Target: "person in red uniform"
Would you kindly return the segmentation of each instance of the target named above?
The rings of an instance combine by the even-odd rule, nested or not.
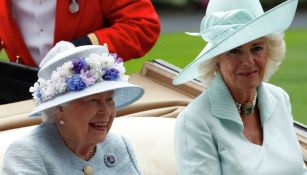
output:
[[[42,59],[51,48],[58,42],[63,40],[72,42],[76,46],[94,44],[107,44],[110,51],[116,53],[126,61],[132,58],[136,58],[141,57],[151,49],[155,43],[160,33],[160,25],[159,18],[150,0],[97,0],[93,1],[79,0],[64,0],[60,1],[40,0],[33,1],[23,0],[0,0],[0,51],[4,48],[8,56],[10,61],[17,62],[26,65],[37,67]]]

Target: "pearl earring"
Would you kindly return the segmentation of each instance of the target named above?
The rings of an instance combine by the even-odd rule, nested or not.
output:
[[[62,125],[64,125],[65,121],[64,123],[64,120],[60,119],[59,123]]]

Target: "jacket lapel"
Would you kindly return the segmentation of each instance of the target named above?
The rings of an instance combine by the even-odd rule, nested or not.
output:
[[[211,107],[211,111],[212,115],[220,119],[227,120],[237,123],[243,131],[243,124],[240,116],[232,96],[229,91],[220,74],[217,74],[213,80],[211,85],[208,89],[208,95]],[[262,125],[267,119],[271,117],[276,107],[277,100],[268,90],[268,88],[265,88],[265,83],[261,83],[258,87],[258,91],[257,104],[259,108],[260,112],[261,121]]]
[[[262,126],[264,122],[272,116],[275,109],[276,109],[277,103],[277,99],[269,92],[268,88],[265,88],[265,83],[263,83],[259,85],[258,90],[258,106],[260,110],[260,114]]]
[[[15,44],[10,44],[10,46],[14,47],[9,50],[14,50],[19,56],[24,55],[24,57],[21,57],[19,61],[28,65],[35,66],[36,64],[31,58],[30,52],[28,50],[22,36],[21,31],[20,31],[18,26],[13,17],[11,10],[11,5],[9,0],[4,0],[0,2],[1,10],[4,10],[1,12],[5,17],[0,16],[1,19],[0,19],[3,23],[3,29],[2,29],[6,34],[8,38],[7,37],[9,43],[13,43]],[[15,62],[18,59],[15,57],[10,57],[10,60]],[[1,24],[0,27],[2,27]],[[4,18],[6,17],[7,19]],[[6,20],[8,21],[3,21]]]
[[[234,101],[220,74],[217,74],[213,80],[211,86],[209,86],[208,91],[209,100],[211,105],[211,111],[212,115],[220,119],[232,121],[238,124],[239,124],[240,128],[243,129],[243,124],[240,116],[238,112]]]

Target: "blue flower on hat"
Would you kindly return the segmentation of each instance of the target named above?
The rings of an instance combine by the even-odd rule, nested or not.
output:
[[[86,62],[84,57],[82,58],[76,59],[72,59],[73,68],[71,69],[73,69],[75,73],[79,74],[83,68],[83,70],[86,70],[88,69],[88,66]]]
[[[74,91],[78,91],[83,89],[86,88],[86,84],[80,76],[81,75],[73,75],[72,77],[67,80],[67,86],[69,90]]]
[[[38,99],[41,100],[42,100],[42,96],[40,88],[36,93],[37,94],[35,94]]]
[[[105,74],[103,75],[103,79],[106,80],[117,80],[119,77],[119,71],[117,69],[113,68],[107,69],[109,68],[105,69]]]
[[[126,81],[128,80],[125,74],[125,69],[121,58],[118,58],[116,54],[96,54],[94,53],[87,57],[76,58],[66,62],[62,65],[56,68],[57,69],[51,73],[51,79],[47,79],[39,78],[39,79],[30,90],[33,96],[34,102],[38,105],[44,102],[51,100],[57,96],[69,91],[79,91],[91,86],[98,82],[104,81],[113,81],[117,80]]]

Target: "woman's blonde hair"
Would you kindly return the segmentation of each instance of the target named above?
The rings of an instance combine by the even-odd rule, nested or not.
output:
[[[265,71],[263,81],[267,82],[270,78],[276,71],[284,58],[286,49],[286,45],[284,40],[284,36],[283,32],[278,34],[272,34],[264,37],[268,40],[268,51],[269,53],[266,68],[265,66]],[[217,57],[216,57],[204,62],[199,65],[198,70],[200,73],[200,78],[205,86],[208,86],[216,74],[217,68]]]

